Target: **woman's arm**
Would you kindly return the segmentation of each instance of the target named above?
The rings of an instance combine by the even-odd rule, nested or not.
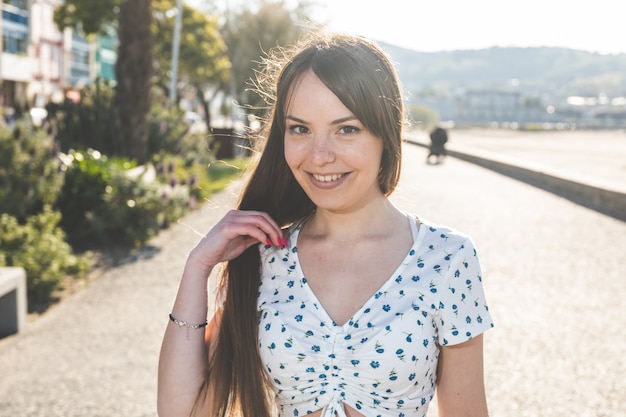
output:
[[[205,335],[210,340],[214,335],[216,324],[215,316],[206,328],[202,327],[197,329],[180,326],[170,320],[167,326],[160,353],[158,380],[158,416],[165,417],[189,416],[193,408],[208,371],[208,343],[205,343]],[[199,324],[205,322],[207,315],[207,275],[192,267],[189,260],[183,274],[174,306],[172,310],[172,316],[190,324]]]
[[[437,380],[438,417],[488,417],[488,410],[484,385],[483,356],[483,339],[482,334],[466,342],[451,346],[442,347],[439,358]]]
[[[189,325],[200,325],[206,322],[208,307],[207,296],[208,278],[216,264],[236,258],[248,248],[261,242],[283,246],[286,242],[279,226],[265,213],[250,211],[231,210],[226,216],[219,221],[191,252],[187,260],[172,311],[172,315],[179,323],[169,321],[163,340],[159,361],[157,406],[159,417],[188,417],[194,408],[198,395],[203,388],[208,371],[210,347],[215,341],[219,324],[219,314],[215,316],[207,327],[189,327]],[[203,409],[208,407],[207,401],[203,401],[196,405]],[[210,399],[210,388],[206,391]]]

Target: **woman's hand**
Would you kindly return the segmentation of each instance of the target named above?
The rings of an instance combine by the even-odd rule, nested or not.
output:
[[[269,244],[284,247],[287,243],[280,227],[269,215],[263,212],[255,211],[231,210],[209,231],[191,252],[188,262],[208,272],[216,265],[222,262],[231,260],[237,257],[250,247],[256,244]]]
[[[232,260],[254,245],[259,243],[283,246],[287,244],[281,229],[268,214],[256,211],[231,210],[206,234],[191,252],[188,258],[180,285],[172,311],[172,315],[188,323],[203,323],[207,316],[207,279],[213,267],[222,262]],[[159,416],[190,416],[198,397],[198,392],[203,388],[208,369],[208,359],[210,347],[217,335],[216,326],[219,326],[219,314],[213,318],[206,332],[196,329],[182,328],[170,322],[165,333],[161,350],[159,365],[158,404]],[[200,409],[207,403],[200,403]]]

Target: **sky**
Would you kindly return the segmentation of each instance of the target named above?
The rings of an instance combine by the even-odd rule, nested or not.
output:
[[[546,46],[564,47],[606,54],[626,53],[626,34],[623,9],[623,0],[403,0],[306,0],[315,4],[311,9],[312,17],[332,30],[359,34],[377,41],[382,41],[410,49],[427,52],[466,49],[479,49],[497,46],[505,47],[514,46],[523,47]],[[189,4],[196,5],[206,2],[229,7],[240,4],[251,4],[250,0],[185,0]],[[287,5],[297,4],[299,0],[284,0]]]
[[[363,35],[372,39],[419,51],[439,51],[461,49],[480,49],[495,46],[509,47],[552,46],[565,47],[606,54],[626,53],[626,36],[622,0],[528,0],[522,1],[502,0],[313,0],[318,4],[314,13],[316,19],[326,23],[329,29]]]

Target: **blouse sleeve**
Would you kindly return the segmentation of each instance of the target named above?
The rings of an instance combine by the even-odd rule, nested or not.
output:
[[[438,342],[442,346],[462,343],[480,334],[494,326],[487,304],[483,285],[480,265],[476,250],[469,237],[461,245],[458,251],[454,254],[439,291],[440,298],[437,312]]]

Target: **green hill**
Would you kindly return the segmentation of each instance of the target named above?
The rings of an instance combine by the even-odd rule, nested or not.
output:
[[[419,94],[426,90],[453,90],[460,87],[468,89],[506,89],[513,88],[563,95],[597,96],[604,93],[610,97],[626,96],[626,53],[615,55],[607,55],[565,48],[547,47],[494,47],[485,49],[436,52],[419,52],[380,42],[381,46],[391,57],[397,66],[400,78],[409,94]]]

